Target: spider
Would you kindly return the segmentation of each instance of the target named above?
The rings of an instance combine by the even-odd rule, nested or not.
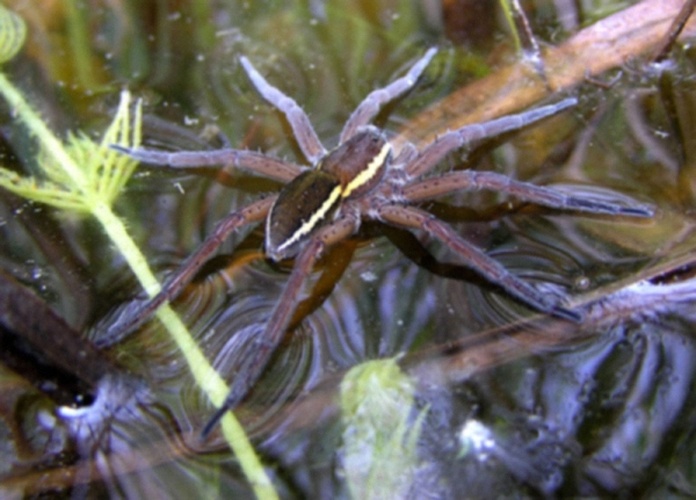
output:
[[[463,190],[487,189],[501,192],[529,202],[557,209],[603,214],[643,217],[651,217],[654,210],[644,205],[612,203],[589,196],[574,196],[560,190],[519,181],[494,172],[463,170],[427,176],[449,152],[469,146],[476,141],[519,129],[574,106],[577,99],[567,98],[553,104],[446,132],[419,151],[412,145],[404,145],[400,151],[394,151],[384,132],[370,124],[382,107],[411,90],[437,51],[432,47],[400,78],[383,88],[371,92],[353,112],[341,132],[338,146],[328,152],[321,143],[306,114],[296,102],[266,81],[246,57],[240,57],[240,63],[260,96],[285,115],[300,148],[311,167],[301,166],[254,151],[230,149],[171,152],[113,147],[145,163],[175,167],[231,166],[286,183],[278,194],[270,195],[233,211],[219,222],[197,251],[187,258],[177,273],[164,282],[162,291],[154,298],[126,314],[126,319],[115,326],[115,330],[130,331],[150,316],[161,303],[175,298],[222,242],[233,232],[244,226],[265,221],[265,255],[274,261],[295,258],[294,266],[262,334],[256,338],[253,355],[248,357],[223,405],[217,410],[203,430],[203,436],[207,435],[226,411],[233,409],[244,397],[262,373],[283,336],[301,296],[303,285],[317,260],[328,247],[354,235],[364,219],[423,232],[435,238],[484,277],[533,309],[575,322],[581,321],[583,315],[559,304],[557,299],[541,291],[507,271],[504,266],[464,239],[445,223],[415,204]]]

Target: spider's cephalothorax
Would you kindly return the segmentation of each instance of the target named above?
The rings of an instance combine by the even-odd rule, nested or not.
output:
[[[220,222],[198,250],[183,263],[179,271],[164,284],[163,291],[153,299],[135,307],[111,330],[114,335],[130,330],[149,317],[160,304],[177,296],[226,237],[242,226],[266,220],[265,252],[274,261],[294,257],[295,262],[287,283],[273,310],[254,354],[245,358],[226,401],[203,430],[207,434],[224,412],[238,404],[261,374],[289,324],[305,280],[325,248],[351,236],[358,230],[363,218],[401,227],[422,231],[438,240],[486,278],[532,308],[573,321],[581,321],[581,314],[558,304],[557,298],[541,291],[507,271],[502,265],[465,240],[444,222],[414,205],[461,190],[490,189],[530,202],[557,209],[603,214],[643,217],[652,217],[653,208],[636,203],[615,203],[587,195],[571,195],[564,191],[514,180],[501,174],[467,170],[428,175],[450,151],[469,146],[476,141],[519,129],[576,105],[576,100],[571,98],[524,112],[448,131],[419,151],[409,145],[394,153],[384,134],[369,123],[385,104],[404,94],[412,88],[436,52],[431,48],[405,75],[384,88],[371,92],[349,118],[340,136],[339,145],[329,153],[321,144],[307,116],[296,102],[268,83],[244,56],[239,60],[260,95],[285,115],[301,150],[311,165],[310,169],[253,151],[230,149],[211,151],[169,153],[139,149],[115,148],[147,163],[191,168],[201,166],[222,165],[240,168],[286,183],[279,194],[267,197],[235,210]]]

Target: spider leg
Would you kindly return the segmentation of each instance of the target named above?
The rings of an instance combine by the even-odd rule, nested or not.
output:
[[[291,180],[302,172],[304,168],[289,162],[267,156],[261,153],[246,150],[224,149],[205,151],[185,151],[171,152],[159,151],[137,148],[129,148],[118,145],[112,143],[111,148],[142,162],[154,165],[163,165],[176,168],[196,168],[220,165],[228,165],[262,175],[266,177],[284,182]]]
[[[316,261],[323,252],[325,248],[353,234],[360,221],[353,216],[346,215],[319,230],[307,243],[295,259],[295,263],[287,283],[262,334],[256,338],[254,355],[248,357],[237,370],[238,376],[233,382],[233,386],[223,404],[213,415],[204,427],[201,434],[203,438],[207,436],[226,412],[236,407],[260,377],[282,339],[300,300],[302,288]]]
[[[259,93],[264,99],[280,111],[284,113],[293,130],[296,139],[305,156],[312,164],[316,164],[327,152],[321,143],[308,117],[296,101],[286,95],[266,81],[246,57],[242,56],[240,61],[248,76]]]
[[[568,98],[553,104],[539,107],[517,114],[510,115],[484,122],[465,126],[457,130],[448,132],[440,136],[432,143],[423,149],[418,157],[412,162],[406,166],[406,171],[412,177],[418,177],[426,173],[433,168],[448,154],[454,150],[469,146],[475,141],[496,136],[523,128],[533,123],[556,114],[577,104],[577,98]]]
[[[185,260],[177,273],[167,279],[158,293],[153,297],[143,303],[139,301],[132,304],[125,309],[115,323],[110,326],[107,336],[110,340],[114,338],[121,338],[141,325],[165,302],[173,300],[191,280],[211,255],[233,231],[248,224],[262,221],[266,216],[277,196],[272,196],[256,201],[231,213],[218,223],[213,231],[205,240],[198,249]]]
[[[466,170],[462,171],[451,172],[411,183],[403,188],[403,196],[410,202],[417,202],[445,195],[461,190],[473,190],[486,189],[511,195],[528,202],[557,209],[570,210],[600,214],[621,215],[639,217],[653,217],[654,209],[647,205],[636,204],[631,206],[606,201],[590,195],[573,195],[554,188],[535,185],[530,183],[519,181],[495,172]]]
[[[358,128],[368,124],[377,114],[383,105],[402,95],[411,89],[415,84],[429,63],[437,52],[437,48],[430,48],[421,59],[414,64],[404,76],[396,80],[384,88],[375,90],[368,95],[353,112],[346,123],[342,131],[339,143],[342,143],[354,135]]]
[[[555,299],[541,292],[531,285],[520,279],[508,271],[505,267],[476,247],[459,236],[454,230],[431,214],[416,208],[399,205],[384,205],[378,209],[378,214],[381,220],[398,226],[423,230],[435,237],[443,243],[450,249],[466,260],[471,267],[487,279],[499,285],[512,296],[536,309],[577,323],[582,320],[581,314],[558,305]]]

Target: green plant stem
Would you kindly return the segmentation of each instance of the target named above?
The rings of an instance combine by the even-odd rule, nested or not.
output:
[[[123,222],[89,185],[88,180],[83,172],[66,151],[61,142],[50,130],[3,73],[0,73],[0,92],[9,104],[13,115],[22,120],[30,131],[70,177],[84,196],[86,203],[90,206],[91,212],[101,225],[113,244],[124,257],[147,294],[151,297],[155,295],[161,290],[161,286],[149,267],[144,256],[128,233]],[[156,314],[167,330],[183,355],[196,382],[204,391],[212,403],[217,407],[222,404],[229,390],[225,383],[209,363],[178,316],[166,303],[159,308]],[[238,460],[258,498],[278,498],[273,486],[240,423],[232,413],[228,412],[222,420],[223,434]]]
[[[79,83],[87,89],[95,89],[99,87],[95,80],[93,68],[90,62],[91,54],[90,55],[89,30],[85,16],[85,12],[88,7],[88,5],[80,0],[68,0],[65,2],[67,23],[71,53]]]

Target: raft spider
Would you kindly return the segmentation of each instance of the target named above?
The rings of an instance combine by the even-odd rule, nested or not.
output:
[[[581,314],[559,304],[556,298],[544,293],[511,273],[498,262],[464,239],[445,223],[426,211],[412,205],[463,190],[486,189],[505,193],[524,201],[556,209],[625,216],[650,217],[654,213],[650,207],[638,204],[627,206],[587,196],[575,196],[560,190],[519,181],[494,172],[467,170],[428,175],[450,152],[469,146],[472,142],[517,130],[574,106],[577,99],[567,98],[553,104],[446,132],[420,150],[408,144],[395,153],[384,132],[370,123],[384,105],[411,90],[437,51],[433,47],[400,78],[383,88],[371,92],[354,111],[343,128],[337,147],[328,151],[321,143],[306,114],[296,102],[266,81],[245,56],[239,60],[258,93],[268,102],[284,114],[299,146],[311,167],[302,166],[250,150],[224,149],[209,151],[168,152],[112,146],[142,162],[175,167],[232,166],[286,183],[278,194],[265,197],[233,211],[222,220],[195,253],[185,260],[178,272],[166,281],[161,292],[118,324],[117,329],[130,330],[150,316],[159,305],[176,297],[218,247],[231,233],[244,226],[265,221],[265,255],[272,260],[296,259],[289,278],[250,357],[222,407],[218,409],[203,431],[206,436],[225,412],[237,405],[260,376],[284,334],[300,298],[303,285],[318,258],[326,248],[354,235],[365,219],[423,232],[435,238],[488,280],[498,285],[512,296],[534,309],[572,321],[581,321]]]

